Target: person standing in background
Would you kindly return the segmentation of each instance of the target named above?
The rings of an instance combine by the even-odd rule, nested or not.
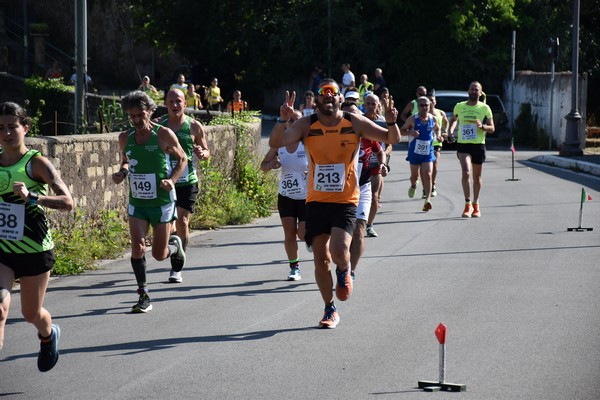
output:
[[[313,114],[316,110],[315,97],[314,92],[310,91],[306,91],[304,95],[304,102],[300,105],[299,110],[302,114],[304,116],[308,116]]]
[[[380,96],[383,89],[383,88],[387,87],[386,81],[385,80],[382,74],[382,69],[380,68],[376,68],[375,70],[374,87],[374,93],[378,96]]]
[[[344,63],[341,67],[342,71],[344,72],[342,80],[342,94],[344,95],[348,88],[351,87],[355,86],[355,76],[350,69],[350,64],[348,63]]]
[[[375,91],[374,90],[374,84],[368,81],[368,77],[365,73],[360,76],[360,83],[358,87],[358,91],[359,95],[358,104],[359,109],[361,109],[364,103],[364,98],[366,94],[366,93]]]
[[[172,84],[169,89],[170,90],[174,89],[178,89],[185,93],[187,91],[187,87],[185,75],[181,74],[179,74],[177,80],[177,82]]]
[[[140,85],[137,89],[143,92],[150,92],[152,96],[153,95],[158,95],[158,90],[150,83],[150,79],[148,76],[144,76]]]
[[[195,110],[199,110],[203,109],[203,105],[199,94],[195,92],[195,87],[193,83],[189,83],[187,86],[187,90],[183,93],[185,93],[186,107],[190,107],[194,109]]]
[[[227,105],[226,111],[230,113],[232,112],[239,113],[242,111],[247,111],[248,109],[248,105],[246,101],[242,100],[242,94],[240,90],[235,90],[233,93],[233,100],[229,101]]]
[[[215,76],[211,81],[210,86],[206,90],[205,94],[205,98],[208,103],[208,109],[210,110],[221,111],[221,106],[223,99],[221,96],[220,88],[218,86],[218,80]]]

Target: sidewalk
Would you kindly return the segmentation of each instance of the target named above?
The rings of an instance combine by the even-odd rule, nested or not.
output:
[[[586,173],[600,178],[600,152],[596,153],[590,153],[580,156],[566,157],[558,155],[558,150],[550,151],[546,151],[529,148],[525,149],[521,148],[517,148],[517,153],[523,156],[523,152],[533,152],[538,154],[528,159],[528,161],[560,168],[567,169],[577,172]],[[510,142],[504,139],[492,138],[486,139],[486,146],[488,150],[510,150]]]
[[[531,158],[530,161],[542,164],[544,164],[575,171],[587,173],[592,175],[600,177],[600,154],[588,154],[583,156],[571,157],[564,157],[556,155],[541,155]]]

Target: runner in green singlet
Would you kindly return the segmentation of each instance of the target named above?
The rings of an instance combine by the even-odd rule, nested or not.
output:
[[[174,131],[186,155],[188,162],[183,174],[175,184],[176,195],[177,217],[175,224],[175,229],[182,242],[185,251],[189,240],[189,227],[190,217],[194,210],[195,203],[199,192],[197,171],[194,162],[194,154],[200,160],[205,160],[211,157],[204,128],[200,122],[184,114],[184,110],[187,106],[187,98],[181,90],[173,89],[167,93],[166,102],[168,114],[160,119],[160,124]],[[168,282],[175,283],[182,283],[181,271],[176,271],[176,266],[172,266]]]
[[[42,306],[55,259],[53,251],[54,245],[46,216],[45,208],[50,208],[65,211],[73,211],[74,203],[70,192],[51,162],[38,151],[28,149],[25,144],[25,137],[28,133],[31,122],[24,109],[16,103],[7,102],[0,104],[0,175],[0,274],[0,350],[3,344],[5,326],[11,301],[11,293],[15,279],[19,279],[21,308],[24,319],[36,327],[41,343],[37,362],[39,371],[46,372],[53,368],[59,359],[58,345],[61,330],[58,325],[52,323],[52,315]],[[48,195],[48,186],[52,189],[55,195]]]
[[[129,177],[129,203],[128,210],[131,239],[131,262],[138,286],[139,301],[131,308],[133,313],[149,312],[152,308],[148,292],[146,278],[146,236],[151,225],[153,229],[152,254],[158,262],[171,256],[171,264],[180,271],[185,263],[185,254],[181,239],[175,235],[171,235],[172,223],[177,217],[175,202],[175,184],[182,175],[187,166],[187,157],[176,136],[173,131],[152,122],[150,118],[157,106],[145,92],[135,91],[123,97],[121,102],[123,108],[128,115],[133,127],[120,133],[119,138],[122,159],[119,171],[111,175],[113,182],[119,184]]]

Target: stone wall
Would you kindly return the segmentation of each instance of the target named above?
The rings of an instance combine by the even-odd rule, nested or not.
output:
[[[65,135],[53,137],[46,137],[26,138],[26,143],[29,148],[40,150],[55,166],[59,170],[64,181],[72,193],[76,207],[92,212],[104,209],[119,209],[124,211],[127,203],[127,186],[123,184],[116,185],[112,182],[111,174],[119,170],[121,157],[118,141],[118,133],[107,134],[73,135]],[[228,177],[232,175],[236,153],[236,133],[233,126],[205,126],[209,148],[212,154],[211,163]],[[249,131],[254,139],[254,146],[260,142],[261,127],[260,123],[249,124]],[[256,147],[254,153],[259,154]]]

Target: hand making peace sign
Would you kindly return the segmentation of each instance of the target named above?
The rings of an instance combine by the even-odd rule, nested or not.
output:
[[[395,123],[397,119],[398,113],[398,111],[394,106],[393,96],[388,96],[390,97],[386,99],[384,98],[382,104],[383,102],[384,112],[385,118],[387,123]]]
[[[289,120],[292,116],[294,112],[294,105],[296,96],[296,92],[292,90],[291,97],[289,91],[285,92],[286,97],[285,101],[281,107],[280,108],[280,119],[285,121]]]

